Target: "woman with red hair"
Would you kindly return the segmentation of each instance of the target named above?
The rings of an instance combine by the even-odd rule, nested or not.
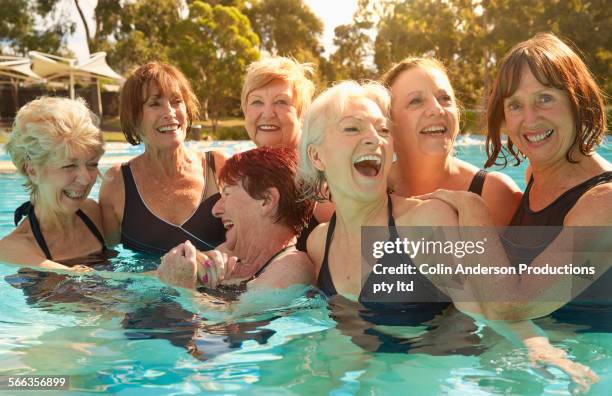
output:
[[[215,250],[204,253],[198,252],[192,244],[187,242],[178,246],[165,255],[157,272],[161,280],[174,285],[189,288],[200,285],[209,288],[225,289],[229,292],[239,292],[254,288],[283,288],[296,284],[311,284],[314,279],[312,264],[305,253],[295,249],[297,237],[307,223],[312,213],[314,202],[302,199],[300,184],[296,183],[297,156],[295,149],[262,147],[237,154],[230,158],[220,172],[221,198],[213,208],[213,214],[221,220],[226,230],[226,242]]]

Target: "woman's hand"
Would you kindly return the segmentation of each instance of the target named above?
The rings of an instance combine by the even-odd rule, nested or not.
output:
[[[157,277],[162,281],[171,285],[191,289],[195,288],[197,281],[197,265],[196,250],[192,243],[188,241],[175,247],[162,257],[161,263],[156,272]]]
[[[588,367],[579,363],[573,361],[569,359],[565,351],[551,345],[546,337],[532,337],[523,341],[528,350],[529,359],[535,364],[551,365],[560,369],[568,375],[574,383],[578,386],[577,391],[581,393],[587,393],[591,385],[599,381],[599,377]]]
[[[239,260],[237,257],[231,256],[217,250],[212,250],[205,253],[201,252],[197,252],[198,269],[197,273],[198,279],[202,284],[210,288],[215,288],[223,281],[231,277],[231,276],[238,266]]]

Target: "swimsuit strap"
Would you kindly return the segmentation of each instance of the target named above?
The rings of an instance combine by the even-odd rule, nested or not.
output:
[[[48,260],[53,260],[50,251],[42,233],[38,220],[34,212],[34,207],[32,204],[29,211],[28,218],[31,228],[31,229],[36,241]]]
[[[393,215],[393,206],[391,196],[392,195],[388,194],[387,210],[388,214],[388,227],[391,239],[392,238],[399,238],[396,227]]]
[[[17,208],[14,212],[14,222],[17,227],[19,223],[23,217],[27,217],[29,215],[32,205],[30,201],[26,201]]]
[[[487,176],[487,171],[483,170],[479,170],[474,176],[468,189],[468,191],[476,194],[481,195],[482,193],[483,188],[486,176]]]
[[[216,176],[216,171],[214,159],[212,151],[206,151],[205,154],[206,161],[208,165],[208,166],[212,172],[213,176],[217,177]]]
[[[324,252],[323,263],[321,270],[322,272],[323,268],[328,266],[328,256],[331,243],[333,236],[336,223],[336,213],[335,210],[329,222],[326,237],[325,248]],[[326,270],[328,271],[327,267]]]
[[[84,223],[90,231],[98,240],[101,243],[102,247],[102,251],[106,251],[107,249],[104,238],[96,226],[93,222],[84,212],[79,209],[76,213],[77,215]]]
[[[250,280],[252,280],[260,276],[269,264],[275,259],[279,256],[287,251],[292,250],[296,250],[295,245],[296,244],[292,244],[285,247],[278,251],[253,275]]]
[[[18,213],[20,214],[27,210],[27,215],[34,238],[48,260],[53,260],[52,256],[41,230],[39,222],[35,214],[33,205],[29,202],[26,203],[30,205],[22,204],[16,211],[15,218],[18,223],[17,217]],[[79,209],[76,213],[78,217],[82,220],[87,227],[102,245],[102,252],[107,250],[103,236],[90,218],[83,212]]]

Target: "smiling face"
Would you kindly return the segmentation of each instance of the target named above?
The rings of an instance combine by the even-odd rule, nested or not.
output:
[[[571,146],[574,140],[576,132],[569,97],[565,91],[544,85],[536,79],[526,64],[521,70],[521,78],[517,90],[509,97],[503,100],[505,126],[509,137],[533,165],[537,166],[560,160],[566,161],[565,154]]]
[[[174,92],[162,93],[157,84],[152,83],[143,88],[143,97],[144,101],[142,109],[142,119],[139,128],[142,138],[146,145],[150,145],[162,148],[166,146],[175,146],[185,141],[188,118],[185,104],[178,88]]]
[[[316,168],[323,171],[333,196],[345,195],[360,199],[369,199],[373,196],[386,192],[386,180],[391,166],[393,146],[388,125],[388,121],[377,104],[368,98],[351,98],[347,102],[338,122],[328,126],[322,143],[319,147],[312,145],[309,151],[310,158]]]
[[[300,137],[300,123],[295,104],[294,91],[290,84],[281,80],[274,80],[262,88],[253,90],[247,97],[245,111],[245,127],[250,138],[257,146],[280,147],[296,148]]]
[[[239,247],[239,241],[249,241],[248,235],[262,225],[262,216],[260,216],[261,200],[253,199],[247,192],[240,183],[231,185],[223,185],[221,189],[221,196],[214,206],[212,210],[214,216],[221,219],[226,230],[226,245],[228,249],[236,252]]]
[[[96,180],[98,173],[98,162],[101,155],[94,152],[87,152],[76,154],[68,158],[64,156],[56,156],[41,166],[36,166],[29,170],[29,177],[38,188],[37,204],[61,213],[69,214],[77,211],[88,196]]]
[[[458,111],[453,90],[445,73],[441,70],[434,68],[424,68],[416,65],[400,74],[391,87],[392,99],[391,117],[393,121],[394,139],[396,152],[400,155],[416,151],[428,155],[445,156],[450,153],[459,128],[458,117]]]

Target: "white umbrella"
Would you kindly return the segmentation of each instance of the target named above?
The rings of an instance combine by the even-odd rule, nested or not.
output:
[[[27,83],[44,82],[42,78],[32,71],[30,67],[31,63],[30,59],[14,56],[0,56],[0,84],[7,83],[12,86],[12,93],[15,109],[17,109],[19,100],[18,97],[19,81],[23,81]]]
[[[75,96],[74,85],[76,77],[89,78],[93,77],[97,79],[97,87],[98,103],[101,108],[100,91],[100,86],[99,82],[100,78],[110,79],[117,82],[121,82],[125,79],[110,68],[105,59],[107,53],[103,52],[98,52],[91,55],[87,60],[79,63],[77,59],[61,57],[30,50],[29,54],[32,60],[32,68],[35,73],[49,80],[69,77],[70,97],[73,100]]]
[[[0,76],[7,76],[12,79],[23,80],[31,82],[45,81],[40,76],[33,72],[30,66],[31,62],[30,59],[12,56],[0,56]]]

